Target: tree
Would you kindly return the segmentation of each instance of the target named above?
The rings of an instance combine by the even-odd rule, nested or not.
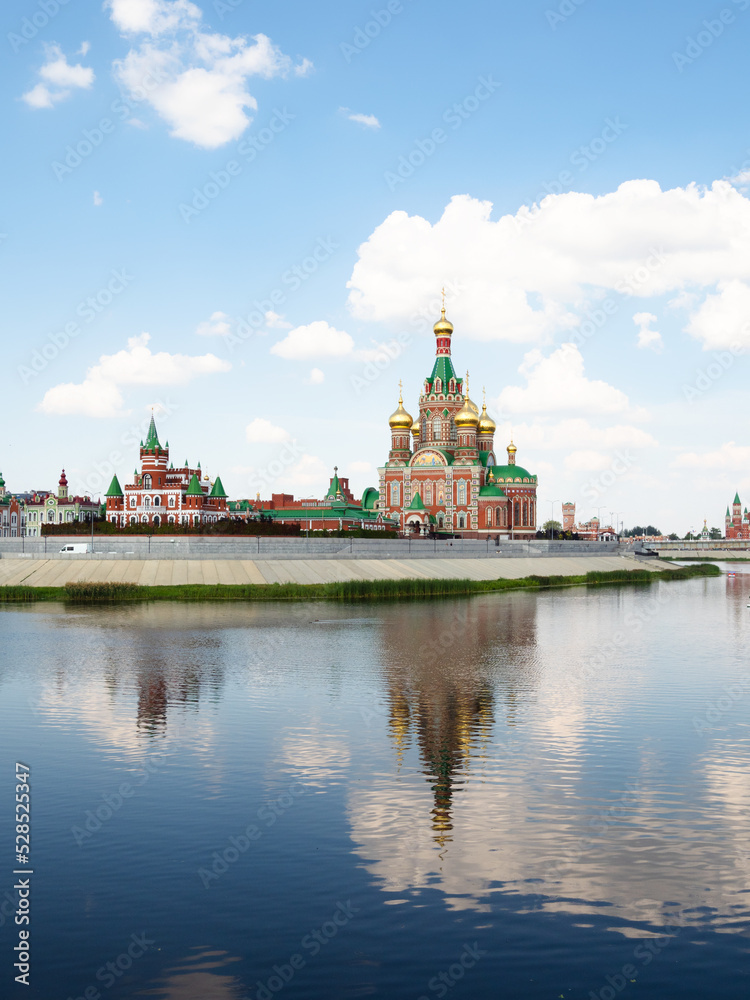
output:
[[[624,531],[623,534],[625,537],[648,536],[661,536],[661,530],[651,525],[645,527],[641,526],[636,526],[631,529]]]
[[[548,533],[551,531],[558,532],[562,531],[562,524],[555,520],[549,520],[542,525],[542,530]]]
[[[668,535],[668,539],[671,540],[679,540],[679,536],[674,532],[673,532]]]
[[[709,538],[712,540],[721,540],[723,537],[723,532],[718,528],[714,527],[709,530]]]

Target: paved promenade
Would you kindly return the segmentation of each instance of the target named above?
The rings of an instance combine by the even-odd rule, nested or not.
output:
[[[126,582],[147,586],[198,584],[264,584],[283,583],[314,584],[354,580],[423,579],[458,579],[489,580],[501,578],[514,579],[535,575],[577,575],[595,571],[630,570],[643,567],[653,570],[669,568],[655,560],[641,561],[617,555],[517,558],[341,559],[171,559],[113,559],[89,557],[66,559],[43,559],[5,558],[0,561],[0,586],[15,585],[57,587],[73,581]]]

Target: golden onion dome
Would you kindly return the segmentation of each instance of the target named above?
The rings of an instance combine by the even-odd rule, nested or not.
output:
[[[509,455],[515,455],[517,452],[517,448],[514,444],[512,440],[511,442],[507,448],[507,451]]]
[[[433,329],[436,336],[448,336],[452,335],[454,328],[452,323],[446,319],[445,306],[442,307],[440,320],[436,322]]]
[[[419,437],[421,432],[421,426],[420,419],[418,418],[413,421],[412,427],[412,432],[415,437]]]
[[[397,410],[393,413],[389,419],[389,425],[392,430],[403,430],[410,431],[413,424],[413,417],[404,409],[401,391],[399,398],[399,404]]]
[[[479,419],[477,410],[471,406],[471,402],[467,396],[465,396],[462,408],[455,414],[454,421],[457,428],[476,427]]]
[[[487,413],[486,403],[484,402],[478,426],[478,432],[481,434],[494,434],[497,426],[493,419]]]

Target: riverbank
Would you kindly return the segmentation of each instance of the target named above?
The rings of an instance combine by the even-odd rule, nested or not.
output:
[[[523,578],[502,578],[491,580],[449,579],[352,580],[323,584],[285,584],[142,586],[131,583],[74,581],[60,587],[0,586],[0,603],[58,601],[78,603],[136,601],[239,601],[380,600],[455,596],[514,590],[542,590],[572,586],[647,585],[660,580],[675,581],[695,578],[721,576],[721,571],[713,565],[703,564],[658,572],[648,569],[623,569],[574,575],[544,576],[534,575]]]

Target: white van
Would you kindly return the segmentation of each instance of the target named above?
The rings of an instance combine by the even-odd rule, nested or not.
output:
[[[60,549],[60,553],[89,553],[91,549],[90,543],[77,543],[73,544],[69,544]]]

